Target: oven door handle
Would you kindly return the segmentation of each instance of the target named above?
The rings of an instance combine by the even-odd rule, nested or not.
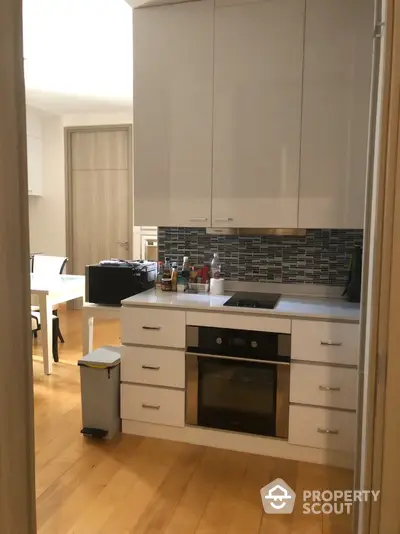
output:
[[[256,363],[278,365],[290,365],[290,362],[284,361],[263,360],[248,358],[233,357],[229,356],[217,355],[213,355],[202,353],[186,352],[186,355],[192,356],[203,357],[218,359],[222,359],[234,361],[252,362]]]

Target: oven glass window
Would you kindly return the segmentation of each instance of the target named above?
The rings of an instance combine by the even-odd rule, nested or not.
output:
[[[198,410],[198,425],[263,435],[275,436],[277,371],[276,365],[263,364],[203,357],[199,359]]]

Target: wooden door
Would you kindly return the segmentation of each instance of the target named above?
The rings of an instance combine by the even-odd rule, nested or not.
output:
[[[84,274],[86,265],[112,258],[130,259],[132,234],[131,213],[131,139],[130,127],[121,127],[70,130],[68,134],[69,190],[69,210],[68,231],[70,239],[68,253],[70,257],[69,272],[75,274]]]
[[[372,63],[373,29],[373,0],[307,0],[304,60],[303,100],[299,216],[299,228],[362,228],[364,216],[370,86]]]
[[[213,159],[212,225],[218,227],[297,227],[301,110],[304,20],[305,4],[304,0],[275,0],[248,2],[234,2],[227,0],[217,0],[215,19],[215,59]]]
[[[136,226],[169,226],[204,227],[211,226],[212,107],[213,65],[213,2],[209,0],[134,10],[134,133],[134,217]]]
[[[25,119],[25,103],[22,31],[22,3],[14,0],[0,1],[0,68],[1,72],[0,97],[0,209],[1,216],[0,233],[1,260],[0,265],[0,448],[0,533],[5,534],[36,534],[35,493],[35,449],[34,436],[31,322],[29,315],[29,300],[30,296],[28,263],[29,253],[28,188]]]

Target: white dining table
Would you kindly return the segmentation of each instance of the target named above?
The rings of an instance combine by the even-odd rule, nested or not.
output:
[[[85,293],[85,276],[75,275],[67,275],[45,276],[31,273],[30,278],[31,295],[38,295],[41,323],[41,338],[43,351],[44,371],[49,376],[52,372],[52,365],[53,361],[52,348],[53,324],[53,306],[61,303],[80,298],[84,299]]]

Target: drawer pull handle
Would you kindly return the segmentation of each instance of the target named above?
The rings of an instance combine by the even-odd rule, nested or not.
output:
[[[342,346],[342,342],[334,342],[329,340],[327,341],[322,341],[319,343],[323,346],[331,346],[338,347]]]
[[[143,365],[142,364],[142,369],[151,370],[160,370],[160,366]]]
[[[333,391],[337,392],[341,390],[341,388],[339,387],[335,387],[320,385],[319,388],[320,391]]]
[[[319,433],[323,434],[327,434],[338,435],[339,434],[339,430],[335,430],[329,429],[318,428],[317,431]]]
[[[233,221],[233,218],[229,217],[225,218],[214,218],[214,221],[219,222],[229,222]]]
[[[208,220],[206,217],[192,217],[188,219],[190,220],[188,221],[195,222],[204,222]]]
[[[147,325],[141,327],[145,330],[157,330],[157,331],[161,330],[161,326],[145,326]]]
[[[142,408],[149,409],[159,410],[160,409],[160,405],[156,405],[150,404],[142,403]]]

